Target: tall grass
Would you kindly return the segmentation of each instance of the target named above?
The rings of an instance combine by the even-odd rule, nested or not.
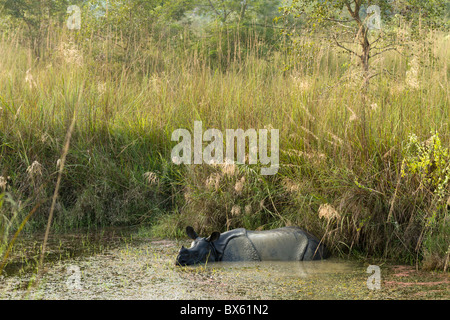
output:
[[[237,30],[218,34],[213,40],[185,37],[174,43],[170,38],[148,38],[126,50],[119,37],[78,37],[62,32],[48,37],[42,59],[35,59],[31,50],[23,46],[20,32],[0,39],[0,102],[1,176],[11,178],[6,187],[16,201],[23,201],[29,210],[38,199],[50,198],[57,176],[59,156],[65,134],[78,103],[78,114],[56,204],[53,228],[63,230],[73,228],[146,223],[155,224],[159,235],[176,236],[188,223],[202,232],[240,227],[255,229],[296,224],[320,236],[333,252],[391,257],[412,263],[426,258],[430,268],[446,268],[448,261],[449,230],[448,213],[446,206],[437,206],[433,186],[425,184],[420,175],[409,171],[401,176],[406,144],[411,134],[417,135],[420,141],[427,141],[434,132],[438,132],[444,149],[449,147],[449,39],[438,33],[430,33],[430,47],[417,43],[415,52],[404,52],[404,56],[388,53],[373,63],[374,68],[387,69],[394,75],[374,78],[365,98],[368,106],[364,120],[360,113],[361,94],[359,70],[348,57],[329,47],[308,38],[291,54],[266,45],[258,33],[249,31],[245,37]],[[258,168],[248,165],[227,166],[215,165],[176,166],[170,161],[171,133],[178,128],[192,129],[194,120],[203,120],[203,128],[233,129],[276,128],[280,130],[280,170],[276,176],[260,177]],[[29,231],[44,228],[50,204],[46,202],[27,225]],[[450,199],[449,187],[446,183],[442,196]],[[436,224],[426,223],[432,215],[436,218]]]

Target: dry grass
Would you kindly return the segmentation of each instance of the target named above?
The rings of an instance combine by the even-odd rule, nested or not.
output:
[[[200,43],[201,50],[191,50],[189,40],[184,37],[182,46],[171,46],[168,41],[152,39],[124,52],[117,39],[117,45],[95,38],[83,39],[64,34],[54,37],[42,59],[34,61],[31,51],[21,46],[21,34],[2,38],[0,49],[0,87],[1,177],[11,176],[10,190],[3,182],[0,186],[27,204],[28,210],[38,198],[50,196],[61,164],[60,150],[76,104],[79,108],[66,167],[62,175],[60,196],[55,205],[55,225],[60,229],[76,227],[144,223],[157,223],[160,234],[175,236],[188,224],[201,232],[237,227],[266,228],[295,224],[325,238],[326,243],[335,252],[396,257],[410,262],[423,255],[421,235],[433,237],[436,233],[423,223],[434,209],[432,196],[413,175],[401,180],[397,188],[403,155],[403,144],[412,132],[425,142],[430,136],[430,131],[438,130],[445,146],[449,143],[449,81],[450,41],[441,34],[430,32],[431,48],[417,43],[411,60],[390,52],[374,64],[374,68],[391,70],[394,75],[374,78],[366,95],[362,101],[357,68],[336,51],[305,38],[312,46],[300,50],[301,59],[274,51],[262,53],[257,41],[251,41],[244,55],[209,56],[206,40]],[[221,129],[276,128],[280,130],[280,171],[275,177],[261,177],[257,167],[244,165],[211,165],[179,167],[170,162],[171,132],[179,128],[192,128],[194,120],[203,120],[203,127]],[[43,206],[29,228],[42,228],[49,208],[49,204]],[[439,248],[437,255],[443,259],[447,256]],[[438,222],[444,224],[443,213],[439,213]],[[446,237],[438,247],[448,246]],[[283,72],[284,64],[292,67]],[[32,189],[26,184],[31,179]]]

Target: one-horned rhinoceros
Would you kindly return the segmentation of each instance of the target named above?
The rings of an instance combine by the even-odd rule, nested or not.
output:
[[[176,264],[182,266],[215,261],[267,261],[271,260],[294,261],[299,261],[318,260],[326,258],[327,252],[325,247],[317,238],[297,227],[285,227],[277,229],[264,231],[249,231],[243,228],[231,230],[223,233],[213,232],[210,236],[205,238],[199,237],[192,227],[188,226],[186,230],[187,235],[194,240],[190,248],[182,247],[176,259]]]

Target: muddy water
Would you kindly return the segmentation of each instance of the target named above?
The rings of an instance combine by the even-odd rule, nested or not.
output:
[[[370,275],[367,271],[368,263],[332,258],[324,261],[304,262],[281,262],[211,263],[199,266],[180,267],[174,266],[174,260],[181,245],[189,245],[188,241],[158,240],[127,236],[115,241],[106,240],[102,238],[98,241],[87,240],[78,248],[91,248],[88,254],[64,255],[64,240],[54,241],[51,250],[55,255],[46,260],[45,273],[37,287],[28,286],[34,277],[33,268],[10,268],[9,273],[0,277],[0,299],[202,299],[415,299],[450,299],[448,274],[419,272],[410,266],[380,265],[381,286],[380,290],[370,290],[367,285],[367,280]],[[26,255],[22,251],[21,262],[33,259],[31,254]]]

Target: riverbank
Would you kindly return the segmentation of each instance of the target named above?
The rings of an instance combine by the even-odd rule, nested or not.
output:
[[[450,299],[449,273],[424,271],[417,271],[415,267],[385,263],[380,264],[381,286],[379,290],[370,290],[367,285],[367,280],[370,275],[367,271],[369,262],[332,258],[325,261],[309,262],[212,263],[205,265],[186,267],[178,267],[174,265],[175,257],[181,245],[187,246],[191,241],[185,240],[152,239],[132,234],[122,237],[103,234],[103,237],[92,238],[74,237],[65,236],[51,242],[50,251],[54,253],[53,258],[46,260],[44,275],[36,288],[29,288],[30,281],[34,276],[30,270],[9,269],[9,273],[0,277],[0,299],[7,299],[170,299],[254,299],[258,300],[271,299],[295,300],[314,299],[375,299]],[[57,246],[59,240],[61,244],[70,243],[84,249],[75,254],[66,254],[72,246]],[[12,261],[25,261],[34,257],[23,258],[16,254]],[[55,256],[59,249],[59,258]],[[89,253],[86,248],[92,248]]]

